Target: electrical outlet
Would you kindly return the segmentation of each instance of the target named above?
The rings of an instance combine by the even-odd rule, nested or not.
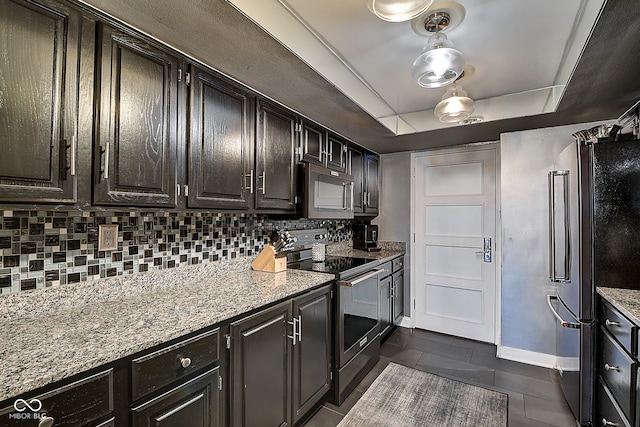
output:
[[[118,234],[118,225],[104,224],[99,224],[98,249],[100,251],[117,250]]]

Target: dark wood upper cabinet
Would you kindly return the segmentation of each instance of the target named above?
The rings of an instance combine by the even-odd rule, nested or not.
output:
[[[305,162],[317,164],[324,166],[325,153],[326,149],[327,133],[322,127],[306,120],[302,120],[301,125],[300,150],[300,160]]]
[[[256,198],[255,208],[260,209],[268,209],[282,211],[295,211],[296,182],[295,151],[297,144],[296,125],[299,119],[295,114],[265,101],[258,101],[257,106],[255,185]]]
[[[364,213],[368,215],[378,215],[379,205],[379,156],[371,153],[366,153],[364,162],[365,172],[365,185],[366,201],[364,209]]]
[[[76,172],[79,63],[81,16],[79,11],[56,2],[38,1],[3,0],[0,4],[0,98],[0,201],[13,202],[74,203],[76,199]]]
[[[252,159],[254,142],[253,137],[253,98],[239,89],[224,82],[211,74],[193,67],[191,74],[189,116],[189,166],[187,170],[189,186],[188,207],[246,209],[251,209],[254,185],[254,177]]]
[[[354,194],[353,198],[354,208],[354,214],[363,213],[364,211],[364,199],[365,195],[364,184],[364,153],[361,151],[353,147],[348,147],[347,153],[348,157],[347,168],[347,173],[353,176],[354,180]]]
[[[347,142],[336,136],[331,134],[329,134],[327,141],[327,157],[326,166],[330,169],[342,172],[346,171]]]
[[[96,145],[94,203],[99,204],[176,207],[176,176],[178,60],[164,51],[107,25],[100,25],[98,49],[99,118]]]

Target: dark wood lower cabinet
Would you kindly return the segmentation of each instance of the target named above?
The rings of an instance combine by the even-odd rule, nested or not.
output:
[[[219,376],[219,367],[216,367],[151,400],[132,409],[132,427],[181,427],[185,426],[196,427],[213,427],[220,426],[220,415],[218,382]]]
[[[232,342],[230,374],[232,378],[230,394],[230,426],[286,426],[298,423],[324,396],[331,389],[331,333],[332,329],[331,314],[331,284],[231,324],[230,333]]]
[[[299,336],[293,348],[293,384],[292,388],[293,400],[293,424],[298,423],[322,398],[331,389],[331,350],[332,326],[331,285],[296,299],[293,303],[293,317],[298,319],[297,331]]]

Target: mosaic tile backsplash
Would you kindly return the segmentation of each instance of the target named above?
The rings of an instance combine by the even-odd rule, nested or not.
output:
[[[272,230],[325,228],[329,229],[329,242],[341,242],[351,239],[351,220],[276,220],[265,215],[234,213],[114,211],[60,211],[32,210],[16,211],[0,210],[0,290],[3,294],[141,272],[257,255],[265,245]],[[118,224],[117,250],[98,251],[99,224]]]

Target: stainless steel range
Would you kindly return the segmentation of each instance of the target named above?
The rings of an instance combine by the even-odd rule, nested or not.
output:
[[[334,403],[340,405],[378,361],[380,356],[378,282],[378,275],[383,271],[376,268],[380,263],[376,260],[356,257],[326,256],[324,262],[312,262],[311,251],[302,247],[300,238],[298,236],[299,250],[289,256],[288,268],[326,272],[335,275],[334,321],[335,326],[334,347]],[[308,230],[313,236],[314,241],[322,240],[326,234],[318,230]]]

